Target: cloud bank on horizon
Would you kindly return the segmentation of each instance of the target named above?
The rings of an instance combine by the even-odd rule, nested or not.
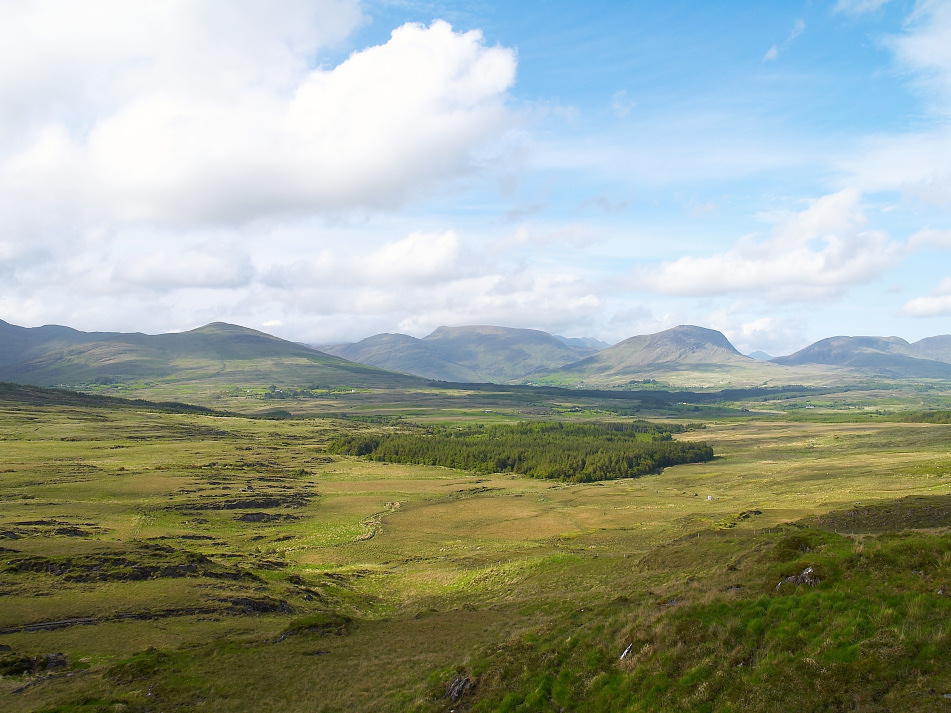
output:
[[[386,330],[422,336],[440,325],[500,324],[613,341],[687,322],[720,329],[742,350],[787,353],[831,334],[895,334],[911,339],[951,331],[951,6],[947,0],[845,0],[764,7],[762,3],[567,3],[392,3],[385,0],[290,0],[277,6],[255,0],[127,3],[116,0],[0,0],[0,319],[27,326],[56,322],[89,330],[171,331],[222,319],[316,344],[356,340]]]

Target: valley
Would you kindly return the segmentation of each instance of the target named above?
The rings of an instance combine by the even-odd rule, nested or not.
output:
[[[0,697],[10,711],[537,711],[774,710],[795,699],[802,710],[945,710],[951,693],[951,665],[947,664],[951,582],[951,382],[856,374],[844,384],[678,390],[648,381],[622,388],[596,389],[439,382],[362,366],[223,325],[169,348],[164,376],[142,365],[162,363],[153,345],[132,360],[138,367],[62,389],[0,383]],[[520,472],[508,466],[545,441],[541,453],[618,467],[607,446],[623,436],[638,448],[653,443],[712,449],[712,458],[633,471],[603,471],[590,483],[545,461]],[[214,377],[176,369],[185,359],[229,365]],[[469,465],[439,459],[464,446],[481,454]],[[79,376],[101,375],[106,364],[84,356]],[[398,449],[425,445],[430,438],[437,450],[403,458]],[[65,374],[71,357],[49,362],[50,374]]]
[[[737,622],[744,607],[820,601],[857,587],[863,617],[879,616],[875,596],[892,611],[889,628],[846,629],[840,604],[811,620],[816,640],[774,640],[751,620],[731,656],[817,662],[802,674],[819,683],[830,669],[858,696],[867,661],[886,655],[883,631],[922,648],[907,663],[919,677],[906,681],[895,666],[879,708],[924,699],[938,710],[951,672],[938,652],[945,643],[951,567],[943,550],[951,507],[950,425],[900,422],[909,394],[887,415],[876,409],[865,417],[831,408],[750,411],[704,420],[704,428],[675,436],[711,443],[716,460],[673,467],[648,475],[579,485],[500,473],[487,475],[431,466],[374,462],[326,452],[338,435],[387,432],[412,418],[424,423],[487,423],[556,417],[580,424],[624,418],[595,408],[596,397],[550,402],[500,402],[488,413],[489,393],[467,410],[457,397],[431,392],[425,409],[405,394],[391,393],[388,415],[374,421],[368,402],[343,414],[310,412],[314,399],[281,400],[297,417],[261,418],[262,396],[247,413],[197,413],[191,408],[68,396],[56,404],[58,392],[7,386],[0,405],[2,578],[0,644],[9,647],[0,692],[10,710],[290,710],[605,710],[705,709],[696,688],[719,655],[671,661],[661,650],[682,651],[682,616]],[[757,669],[731,668],[709,679],[721,687],[766,680],[765,692],[734,693],[734,710],[765,710],[783,695],[782,672],[762,662]],[[883,546],[924,553],[905,566],[902,553],[872,580],[855,582],[840,560]],[[779,581],[809,567],[821,567],[823,583],[774,592]],[[713,623],[697,646],[724,647]],[[43,663],[50,652],[66,656],[62,669]],[[814,544],[779,556],[799,536]],[[445,693],[454,682],[466,691],[456,701]],[[863,655],[842,658],[841,646],[859,647]],[[639,656],[617,660],[630,644]]]
[[[951,0],[704,3],[297,0],[290,2],[0,0],[0,333],[0,713],[951,713]]]

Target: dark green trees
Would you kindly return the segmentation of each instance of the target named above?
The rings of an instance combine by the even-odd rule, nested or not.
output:
[[[640,476],[672,465],[707,461],[713,458],[713,449],[704,442],[681,442],[672,439],[672,432],[684,430],[678,426],[636,421],[632,423],[606,424],[572,424],[556,422],[527,422],[514,425],[442,427],[381,435],[349,435],[336,440],[328,448],[333,453],[365,456],[378,461],[444,466],[481,473],[510,472],[534,477],[576,482],[590,482],[616,478]]]

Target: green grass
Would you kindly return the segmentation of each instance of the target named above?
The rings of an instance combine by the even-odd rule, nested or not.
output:
[[[636,479],[571,485],[498,473],[474,475],[444,467],[375,462],[329,454],[325,446],[342,434],[380,433],[414,413],[407,401],[376,410],[369,395],[362,394],[356,420],[303,416],[281,420],[124,404],[6,396],[0,403],[0,638],[12,657],[67,656],[67,669],[2,676],[3,710],[375,710],[775,710],[796,699],[805,710],[942,710],[951,668],[945,661],[948,581],[948,530],[951,507],[951,425],[889,421],[780,420],[780,415],[706,421],[706,427],[675,438],[711,443],[718,457]],[[415,405],[428,423],[465,424],[553,418],[520,392],[502,392],[498,404],[486,390],[470,395],[425,392]],[[618,415],[589,395],[560,414],[568,422],[618,421]],[[475,683],[459,702],[442,697],[458,673]],[[820,585],[775,585],[810,566]],[[69,619],[89,621],[53,628],[37,627]],[[806,687],[792,690],[789,672]]]
[[[734,561],[695,580],[688,579],[668,585],[660,596],[635,603],[626,597],[575,612],[471,664],[472,675],[478,678],[480,694],[472,710],[575,711],[728,710],[732,711],[801,710],[943,710],[951,679],[946,653],[951,640],[951,598],[944,594],[951,580],[950,536],[913,534],[875,536],[862,541],[814,530],[794,529],[787,534],[745,538],[742,546],[733,549]],[[676,572],[668,558],[650,558],[642,564],[647,575],[660,566],[666,576]],[[718,548],[708,540],[691,545],[694,557],[713,554]],[[779,583],[809,569],[813,579],[807,584]]]

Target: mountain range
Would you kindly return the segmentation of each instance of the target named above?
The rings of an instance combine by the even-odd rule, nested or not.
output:
[[[791,355],[772,359],[772,363],[790,366],[799,366],[809,364],[831,365],[872,372],[883,376],[929,378],[951,378],[951,335],[928,337],[912,344],[898,337],[832,337],[821,340]]]
[[[576,362],[597,352],[596,340],[568,340],[537,330],[478,325],[466,327],[441,327],[422,339],[402,334],[381,334],[369,337],[357,343],[318,347],[323,351],[349,360],[390,370],[438,380],[457,382],[488,382],[505,383],[523,378],[536,372],[556,368]]]
[[[843,383],[874,377],[888,379],[951,379],[951,335],[934,336],[912,343],[896,337],[830,337],[792,354],[766,361],[740,354],[721,332],[687,324],[650,335],[634,336],[610,347],[596,340],[560,338],[537,330],[489,326],[442,327],[422,339],[400,334],[379,334],[356,343],[315,348],[239,326],[216,322],[187,332],[156,335],[137,333],[83,332],[63,326],[21,327],[0,321],[0,380],[41,386],[122,383],[157,383],[278,384],[302,387],[392,388],[420,386],[431,380],[468,383],[485,382],[576,387],[614,388],[654,382],[680,388]]]
[[[532,382],[549,385],[592,386],[605,387],[649,381],[657,381],[679,386],[719,386],[729,384],[760,384],[778,376],[780,369],[743,355],[718,331],[697,326],[683,325],[654,334],[634,336],[577,362],[533,376]]]
[[[898,337],[835,337],[822,340],[790,356],[773,358],[761,351],[745,357],[718,331],[692,325],[683,325],[654,334],[634,336],[612,346],[590,340],[567,340],[535,330],[482,326],[442,327],[422,339],[400,334],[379,334],[356,343],[318,347],[325,352],[381,368],[439,380],[471,382],[524,383],[558,386],[607,388],[654,381],[678,387],[698,387],[801,384],[822,384],[869,378],[951,378],[951,335],[931,337],[912,344]]]
[[[214,323],[187,332],[150,335],[139,333],[88,333],[58,326],[23,328],[0,320],[0,381],[30,384],[41,386],[157,382],[214,382],[220,384],[264,385],[279,383],[311,387],[322,386],[373,387],[423,384],[421,379],[385,371],[329,355],[308,346],[287,341],[255,330],[223,323]]]

